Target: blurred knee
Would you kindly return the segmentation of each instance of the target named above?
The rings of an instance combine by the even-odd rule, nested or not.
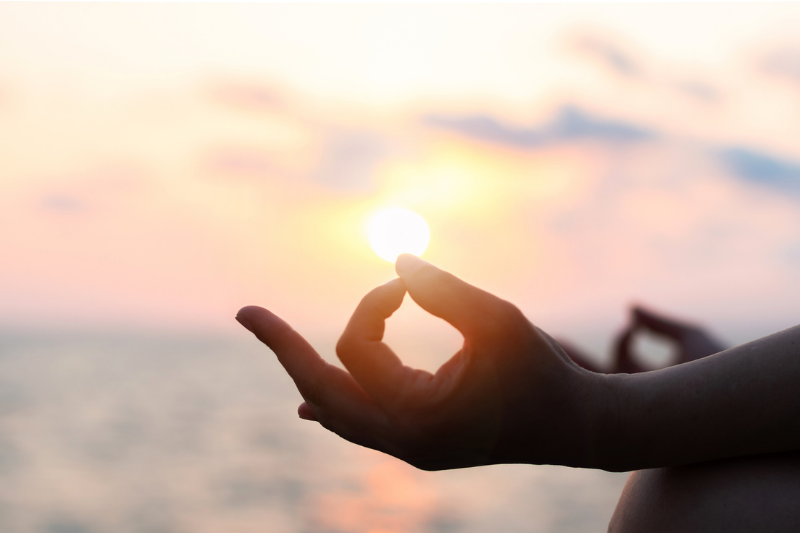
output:
[[[800,453],[792,452],[723,460],[680,467],[652,469],[633,472],[625,486],[608,528],[609,533],[701,532],[705,533],[722,532],[726,533],[768,531],[777,533],[800,531]]]

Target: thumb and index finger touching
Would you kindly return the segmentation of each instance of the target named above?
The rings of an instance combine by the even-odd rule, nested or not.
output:
[[[337,346],[337,354],[352,376],[367,393],[377,401],[394,397],[408,384],[408,380],[426,373],[405,367],[389,346],[382,342],[386,321],[401,305],[406,291],[424,310],[447,321],[468,338],[481,326],[479,310],[483,310],[497,298],[410,254],[402,254],[396,261],[396,271],[400,277],[373,290],[363,298],[353,314]],[[305,339],[280,318],[267,310],[256,306],[248,306],[239,311],[236,318],[261,341],[272,349],[305,398],[313,402],[317,391],[322,387],[321,381],[328,365]]]
[[[503,301],[491,294],[467,283],[453,275],[438,268],[411,254],[401,254],[396,261],[396,271],[404,283],[409,294],[420,307],[433,315],[443,319],[460,331],[466,338],[470,338],[480,331],[485,323],[485,311],[490,311],[498,303]]]
[[[383,342],[386,321],[401,305],[406,292],[426,311],[447,321],[468,337],[479,324],[476,309],[485,308],[487,300],[494,297],[410,254],[401,254],[396,261],[396,270],[400,278],[391,281],[373,290],[362,299],[353,314],[337,346],[337,355],[362,388],[381,405],[391,402],[405,391],[418,390],[416,386],[432,377],[429,373],[406,367],[389,346]]]

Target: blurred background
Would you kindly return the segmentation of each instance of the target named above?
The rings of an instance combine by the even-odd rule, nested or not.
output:
[[[624,325],[632,302],[701,324],[730,346],[800,323],[800,37],[800,5],[792,3],[560,5],[1,4],[0,22],[0,530],[11,533],[190,532],[424,533],[604,531],[626,475],[566,468],[512,465],[439,473],[423,473],[376,452],[354,447],[295,415],[300,398],[274,358],[232,319],[240,306],[260,304],[283,316],[333,362],[332,346],[363,293],[393,277],[393,267],[370,251],[364,224],[377,210],[394,205],[411,209],[428,219],[432,239],[424,258],[518,305],[536,325],[588,352],[599,366],[611,364],[610,341]],[[408,363],[433,370],[459,347],[458,335],[407,301],[388,326],[388,340]]]

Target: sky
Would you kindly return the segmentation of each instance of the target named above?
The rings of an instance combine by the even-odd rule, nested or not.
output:
[[[240,306],[254,303],[274,310],[310,337],[331,344],[363,294],[394,276],[392,266],[370,251],[364,223],[379,209],[394,206],[415,210],[428,220],[432,239],[424,258],[518,305],[536,325],[596,351],[623,326],[631,302],[704,324],[731,344],[797,324],[800,290],[800,136],[800,5],[794,3],[410,5],[1,3],[0,20],[0,330],[74,329],[239,333],[232,317]],[[396,341],[457,343],[457,336],[406,302],[389,331]]]

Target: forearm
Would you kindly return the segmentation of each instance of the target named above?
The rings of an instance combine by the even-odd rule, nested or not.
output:
[[[600,468],[619,471],[687,464],[722,458],[800,449],[800,325],[789,329],[699,360],[653,372],[631,375],[623,374],[598,377],[597,390],[601,400],[596,403],[597,408],[593,461]]]

